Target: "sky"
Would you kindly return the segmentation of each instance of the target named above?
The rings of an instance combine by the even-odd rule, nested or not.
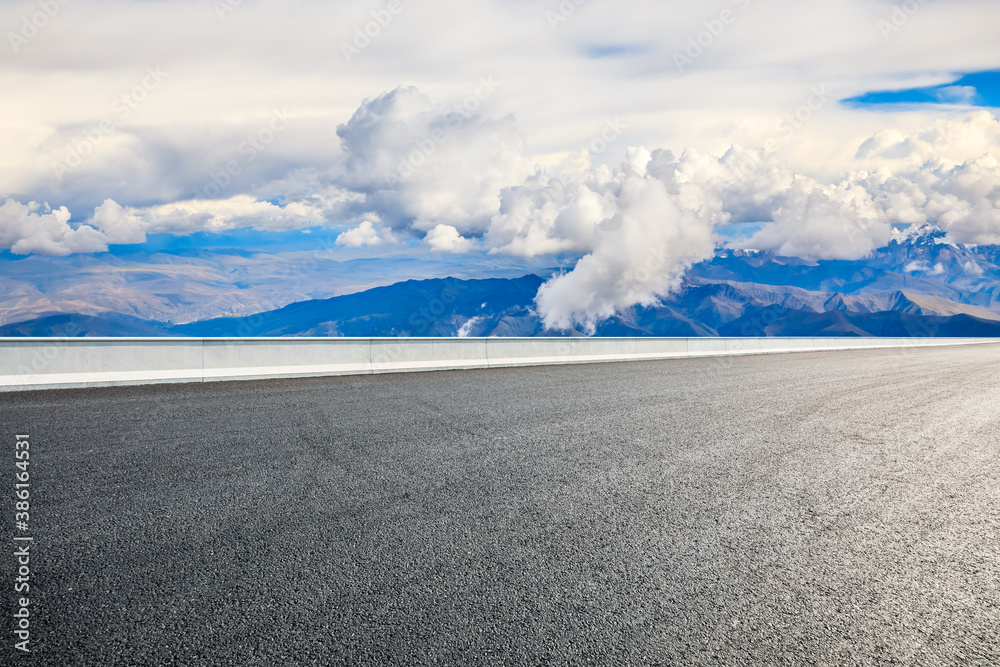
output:
[[[936,224],[961,243],[1000,244],[1000,40],[1000,4],[978,0],[832,0],[822,3],[756,0],[693,2],[629,0],[410,0],[340,3],[245,0],[34,1],[0,4],[0,85],[5,92],[0,103],[0,247],[14,256],[76,256],[177,239],[291,237],[327,231],[344,258],[450,257],[455,266],[478,266],[486,256],[521,261],[571,257],[571,265],[542,288],[536,304],[549,327],[589,326],[632,304],[649,304],[679,286],[686,268],[724,242],[809,259],[855,259],[887,243],[899,226]]]

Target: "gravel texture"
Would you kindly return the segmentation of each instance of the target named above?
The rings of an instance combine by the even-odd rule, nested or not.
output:
[[[32,656],[17,655],[8,632],[0,663],[60,665],[493,664],[961,664],[1000,665],[1000,344],[960,348],[864,351],[399,375],[36,392],[0,395],[0,437],[8,440],[6,469],[13,473],[15,432],[32,435]],[[6,536],[14,534],[12,500],[1,518]],[[8,583],[15,578],[15,560],[5,557],[0,570]]]

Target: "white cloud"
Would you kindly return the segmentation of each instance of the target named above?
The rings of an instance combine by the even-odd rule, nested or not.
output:
[[[395,240],[388,229],[377,229],[371,220],[365,220],[359,226],[342,233],[337,237],[335,243],[340,246],[351,248],[355,248],[371,246],[377,246],[387,242],[394,242]]]
[[[857,259],[888,243],[893,229],[876,208],[868,192],[854,183],[831,188],[799,181],[795,183],[782,204],[774,213],[774,224],[765,227],[745,242],[746,247],[775,251],[780,255],[813,259]]]
[[[140,208],[122,207],[110,199],[95,211],[94,224],[102,225],[113,220],[114,229],[120,229],[121,220],[127,220],[131,229],[141,226],[146,233],[161,233],[184,234],[200,231],[212,231],[217,232],[241,228],[252,228],[270,231],[282,231],[322,225],[324,212],[308,202],[289,202],[282,207],[266,201],[259,201],[248,195],[239,195],[223,200],[187,200],[174,203]]]
[[[505,84],[490,102],[493,117],[515,113],[536,155],[563,154],[592,139],[607,117],[622,116],[628,126],[628,144],[693,148],[715,154],[734,143],[750,145],[776,132],[777,122],[796,109],[811,86],[828,82],[834,98],[911,85],[947,84],[955,73],[994,68],[1000,53],[994,30],[1000,9],[992,0],[927,3],[887,40],[877,28],[894,13],[891,2],[832,0],[818,8],[791,1],[725,3],[739,15],[680,76],[671,58],[719,17],[719,8],[678,0],[637,0],[582,4],[554,31],[545,16],[558,4],[549,0],[407,3],[405,8],[352,63],[341,58],[339,43],[350,41],[381,4],[301,1],[290,11],[272,3],[241,2],[221,20],[202,0],[119,3],[96,0],[69,5],[14,57],[8,50],[0,76],[0,87],[19,93],[7,102],[0,131],[6,151],[0,157],[0,190],[88,209],[110,197],[124,203],[183,200],[236,155],[236,147],[277,108],[288,108],[299,120],[245,170],[233,187],[244,193],[279,170],[328,164],[338,148],[334,126],[363,100],[402,83],[417,83],[437,100],[460,101],[474,91],[480,77],[494,75]],[[901,126],[925,121],[927,114],[867,114],[830,105],[789,143],[786,158],[800,172],[807,166],[842,174],[845,163],[816,159],[852,145],[885,121]],[[82,168],[59,186],[51,184],[53,163],[64,159],[68,148],[109,119],[118,123]],[[123,120],[111,107],[139,83],[150,66],[161,67],[171,75]],[[14,0],[0,4],[0,24],[15,27],[38,9],[36,0]],[[618,57],[593,58],[602,45],[622,45]],[[73,93],[73,105],[59,103],[67,90]],[[184,49],[171,37],[183,28]],[[104,185],[95,200],[92,185]]]
[[[985,111],[979,111],[959,119],[939,120],[927,129],[908,135],[900,132],[881,132],[866,141],[859,152],[860,162],[876,165],[871,172],[862,172],[854,176],[858,184],[868,190],[887,221],[917,224],[932,223],[947,231],[956,242],[978,244],[1000,244],[1000,165],[997,158],[1000,153],[1000,119]]]
[[[480,324],[482,322],[486,320],[485,316],[475,316],[464,323],[459,329],[457,333],[457,338],[469,338],[475,330]]]
[[[976,263],[972,261],[966,261],[963,265],[964,272],[970,276],[974,276],[979,277],[983,276],[985,272],[983,267]]]
[[[143,243],[146,239],[144,228],[144,223],[140,217],[129,211],[111,199],[107,199],[103,204],[95,209],[91,223],[105,234],[109,243],[126,244]]]
[[[897,128],[880,129],[862,143],[855,155],[856,162],[873,169],[879,167],[895,173],[913,172],[929,164],[956,164],[980,157],[984,150],[995,149],[1000,145],[1000,120],[990,111],[980,110],[973,112],[928,119],[925,125],[908,131]]]
[[[437,107],[415,87],[399,87],[389,92],[365,101],[348,122],[337,129],[345,152],[344,174],[337,180],[345,187],[366,195],[365,206],[395,228],[407,227],[422,232],[443,224],[456,228],[462,234],[481,234],[500,207],[500,193],[503,188],[523,181],[533,169],[524,140],[513,118],[492,119],[461,106],[452,109]],[[484,95],[497,83],[475,86]]]
[[[561,178],[539,173],[523,185],[507,189],[502,194],[500,211],[491,221],[487,239],[495,251],[525,257],[564,252],[585,252],[591,249],[597,226],[617,211],[616,197],[613,191],[618,184],[611,181],[611,170],[603,169],[590,174],[579,175],[575,178],[565,175]]]
[[[459,253],[464,253],[469,251],[472,247],[472,240],[462,237],[455,227],[449,225],[439,224],[427,232],[424,240],[431,250],[436,252]]]
[[[944,103],[957,104],[973,104],[976,100],[978,96],[978,92],[976,88],[972,86],[947,86],[938,90],[936,93],[938,100]]]
[[[571,272],[556,277],[541,287],[536,302],[546,327],[566,329],[579,325],[592,332],[597,322],[629,306],[637,304],[649,305],[678,287],[684,271],[691,263],[710,257],[714,248],[711,222],[690,209],[682,209],[662,181],[643,173],[625,169],[618,201],[618,214],[602,223],[594,234],[593,251],[582,258]]]
[[[34,201],[26,205],[8,198],[0,208],[0,247],[6,248],[15,254],[37,254],[62,256],[74,253],[84,253],[101,252],[107,250],[107,237],[89,225],[84,225],[74,228],[68,224],[71,217],[70,212],[64,207],[52,211]]]
[[[8,198],[0,208],[0,247],[8,248],[16,254],[62,255],[106,251],[109,244],[144,243],[147,233],[187,234],[198,231],[222,231],[250,227],[263,230],[280,231],[321,225],[323,221],[323,210],[305,202],[291,202],[281,206],[257,200],[247,195],[240,195],[226,200],[192,200],[148,207],[125,207],[109,198],[96,208],[87,224],[74,227],[69,224],[71,213],[66,207],[51,210],[35,202],[25,205]],[[383,234],[383,239],[395,241],[390,234]]]

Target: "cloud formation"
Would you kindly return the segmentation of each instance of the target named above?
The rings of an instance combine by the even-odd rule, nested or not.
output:
[[[685,269],[695,262],[710,256],[714,249],[711,220],[693,210],[682,207],[663,182],[645,173],[645,163],[634,163],[638,170],[625,170],[615,204],[619,212],[596,227],[592,239],[593,250],[582,258],[571,272],[556,277],[541,287],[536,302],[545,325],[550,328],[568,329],[578,325],[592,333],[599,321],[635,304],[649,305],[675,289],[679,284]]]
[[[886,244],[897,224],[937,224],[962,243],[1000,243],[1000,119],[984,110],[932,120],[912,132],[893,127],[862,139],[842,175],[833,179],[795,169],[777,142],[763,143],[768,149],[731,145],[716,154],[690,147],[679,150],[630,148],[616,166],[585,150],[549,162],[534,159],[518,122],[511,116],[493,117],[481,109],[500,84],[482,77],[456,106],[438,106],[416,88],[403,85],[363,101],[347,122],[336,127],[339,150],[330,152],[328,165],[290,170],[245,192],[212,199],[204,197],[133,206],[105,197],[85,224],[70,223],[70,210],[8,200],[0,209],[0,244],[16,253],[62,254],[104,251],[108,244],[143,243],[147,234],[229,230],[244,227],[281,231],[325,225],[338,228],[337,246],[368,249],[408,236],[435,253],[466,253],[477,250],[521,257],[564,256],[579,260],[573,269],[547,282],[536,299],[539,312],[549,327],[593,329],[598,321],[634,304],[649,304],[677,288],[687,266],[709,256],[720,239],[712,233],[718,225],[736,223],[764,224],[742,246],[810,259],[857,259]]]
[[[87,224],[73,228],[69,223],[71,213],[64,207],[52,210],[33,201],[26,205],[8,198],[0,207],[0,247],[6,248],[16,255],[37,254],[62,256],[77,253],[103,252],[107,250],[107,236]]]
[[[366,220],[357,227],[341,233],[336,239],[335,243],[340,246],[352,248],[356,248],[372,246],[376,246],[383,243],[383,239],[371,221]]]
[[[859,160],[870,166],[870,170],[848,176],[870,194],[877,207],[888,222],[938,225],[959,242],[973,244],[998,244],[1000,238],[1000,118],[982,110],[961,119],[939,120],[926,129],[911,135],[888,131],[877,134],[863,144],[858,153]]]
[[[472,241],[460,235],[459,231],[454,227],[449,225],[439,224],[427,232],[424,241],[434,252],[461,253],[468,252],[472,247]]]
[[[1000,120],[987,112],[978,112],[907,135],[879,134],[866,141],[858,151],[858,170],[847,173],[839,182],[827,183],[794,171],[773,152],[733,147],[717,158],[688,149],[678,159],[670,151],[633,149],[621,169],[613,173],[598,168],[576,178],[536,179],[527,185],[506,191],[503,206],[487,237],[501,250],[523,255],[586,248],[586,254],[569,273],[552,279],[540,292],[536,303],[547,326],[564,329],[579,325],[591,331],[596,323],[633,304],[648,305],[676,288],[685,268],[713,253],[712,228],[731,222],[767,223],[747,240],[733,244],[808,259],[858,259],[889,243],[894,224],[937,224],[960,243],[1000,244],[1000,141]],[[954,158],[972,152],[987,152],[959,162]],[[900,170],[894,175],[887,163]]]
[[[426,232],[443,225],[455,228],[459,234],[482,234],[486,229],[490,219],[499,209],[502,188],[524,181],[534,168],[525,141],[513,117],[493,119],[476,112],[481,99],[486,100],[499,84],[484,79],[475,86],[475,93],[450,109],[436,106],[415,87],[403,86],[363,102],[351,119],[337,129],[345,155],[343,172],[337,179],[339,185],[364,195],[364,202],[353,208],[378,214],[389,226]]]
[[[323,210],[311,202],[305,201],[286,202],[280,205],[267,201],[260,201],[249,195],[238,195],[227,199],[210,200],[206,199],[180,201],[175,203],[142,207],[125,207],[110,199],[95,209],[91,223],[103,231],[111,243],[138,243],[145,233],[187,234],[200,231],[218,232],[242,228],[251,228],[268,231],[284,231],[317,226],[323,222]]]
[[[95,209],[92,220],[92,224],[104,233],[109,243],[124,244],[144,243],[146,239],[145,229],[146,225],[144,220],[133,212],[126,209],[113,200],[107,199],[104,203]]]

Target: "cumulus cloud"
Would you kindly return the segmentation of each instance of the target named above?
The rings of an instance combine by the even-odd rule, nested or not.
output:
[[[487,235],[488,241],[495,251],[525,257],[564,252],[585,252],[591,249],[597,226],[616,212],[615,194],[618,184],[610,177],[610,171],[605,169],[592,174],[583,175],[579,181],[564,175],[553,177],[547,174],[536,174],[528,183],[505,190],[502,194],[500,212],[492,218]]]
[[[84,225],[74,228],[69,223],[72,214],[64,207],[54,210],[33,201],[26,205],[8,198],[0,208],[0,246],[20,255],[37,254],[62,256],[74,253],[101,252],[107,250],[107,236],[90,226]]]
[[[110,199],[95,210],[93,223],[108,231],[116,243],[136,242],[127,239],[126,235],[136,235],[140,232],[186,234],[198,231],[223,231],[241,228],[252,228],[270,231],[283,231],[319,225],[323,222],[323,211],[309,202],[288,202],[283,207],[267,201],[260,201],[249,195],[240,195],[222,200],[187,200],[174,203],[147,207],[123,207]]]
[[[869,193],[857,184],[842,184],[837,187],[827,187],[798,180],[784,197],[782,204],[773,214],[774,224],[767,226],[746,241],[746,245],[757,249],[772,250],[783,256],[817,259],[857,259],[888,243],[892,232],[891,225],[875,206]]]
[[[96,208],[91,223],[105,234],[109,243],[125,244],[145,243],[146,237],[144,229],[144,222],[141,218],[111,199],[107,199],[102,205]]]
[[[649,171],[663,180],[669,187],[687,206],[711,218],[716,225],[731,222],[756,222],[769,220],[800,177],[774,153],[733,145],[719,158],[688,148],[676,159],[671,151],[663,150],[653,151]]]
[[[556,277],[542,286],[535,302],[547,328],[565,329],[578,325],[592,333],[598,321],[608,318],[624,308],[637,304],[648,305],[677,288],[684,272],[691,264],[711,255],[714,248],[711,220],[692,208],[683,208],[664,182],[646,173],[646,164],[633,162],[623,169],[616,204],[618,211],[613,217],[602,222],[594,233],[593,250],[582,258],[571,272]],[[648,153],[637,153],[648,158]]]
[[[424,240],[431,250],[438,252],[457,253],[464,253],[469,251],[472,247],[472,240],[462,237],[455,227],[449,225],[439,224],[427,232]]]
[[[688,145],[712,155],[734,142],[753,145],[772,120],[795,112],[812,85],[829,83],[832,99],[912,85],[943,85],[956,79],[949,72],[973,72],[995,67],[1000,49],[993,30],[1000,7],[988,0],[928,3],[893,37],[882,39],[875,26],[891,18],[890,4],[865,0],[834,0],[818,8],[787,0],[756,4],[717,40],[704,30],[717,14],[698,3],[650,0],[580,5],[554,31],[544,16],[556,3],[446,0],[424,7],[412,2],[362,54],[350,61],[314,57],[354,38],[355,30],[371,21],[370,11],[356,3],[325,3],[309,0],[290,13],[271,3],[244,2],[221,23],[205,19],[204,2],[127,3],[110,22],[105,12],[81,10],[70,21],[54,20],[45,28],[45,49],[34,43],[6,61],[0,80],[19,95],[5,106],[4,151],[0,158],[0,192],[67,205],[72,211],[88,211],[110,197],[123,204],[171,203],[201,191],[234,159],[241,170],[223,194],[257,194],[258,185],[299,167],[322,169],[337,161],[337,139],[356,149],[351,169],[367,175],[366,196],[397,230],[411,218],[422,232],[442,223],[456,226],[463,234],[480,233],[499,208],[500,189],[521,183],[519,161],[472,160],[479,172],[472,176],[455,167],[445,144],[411,186],[381,188],[378,173],[399,171],[399,151],[424,159],[410,147],[425,140],[434,113],[421,101],[400,116],[415,131],[391,132],[395,110],[370,108],[371,127],[348,123],[339,138],[328,118],[342,119],[359,101],[404,81],[433,81],[435,99],[462,100],[475,93],[486,65],[505,76],[506,83],[487,106],[503,119],[490,121],[468,112],[461,120],[473,135],[490,128],[510,147],[507,111],[516,112],[536,154],[546,160],[592,139],[605,118],[625,113],[629,143],[680,149]],[[824,182],[845,172],[843,148],[882,124],[904,127],[917,115],[869,114],[828,104],[788,146],[786,156],[800,171],[824,170]],[[298,117],[286,132],[247,162],[238,147],[263,128],[276,104]],[[141,82],[147,64],[162,64],[171,76],[123,118],[115,102]],[[55,184],[52,167],[91,136],[101,143],[81,166]],[[666,63],[704,35],[711,43],[682,76]],[[33,0],[0,3],[0,17],[14,27],[38,8]],[[439,185],[448,174],[457,175],[461,197],[442,191]],[[54,103],[52,90],[75,89],[73,105]],[[171,30],[185,25],[185,50],[171,48]],[[489,158],[505,155],[495,144],[482,150]],[[600,45],[621,45],[620,52],[602,52]],[[375,155],[380,147],[389,151],[384,165]],[[460,146],[465,137],[460,130],[449,145]],[[951,98],[962,99],[972,91],[954,90]],[[236,73],[253,73],[253,85]],[[818,21],[825,27],[821,39],[814,28]]]
[[[354,248],[361,247],[378,245],[383,242],[372,222],[365,221],[357,227],[342,233],[336,238],[336,244],[341,246]]]
[[[714,226],[731,222],[771,222],[747,244],[779,253],[810,258],[857,258],[888,242],[892,228],[865,188],[853,181],[828,186],[796,173],[773,153],[734,146],[717,158],[688,148],[679,157],[667,150],[630,149],[620,169],[612,170],[600,166],[581,171],[564,170],[557,176],[539,174],[523,185],[505,190],[501,212],[494,218],[486,238],[495,250],[528,256],[563,251],[581,251],[584,255],[570,272],[555,278],[541,288],[537,300],[538,311],[548,327],[564,329],[580,326],[591,332],[599,321],[635,304],[649,305],[679,287],[684,271],[693,263],[710,257],[715,249]]]
[[[811,259],[858,259],[889,243],[894,223],[936,223],[960,243],[1000,243],[1000,169],[993,152],[960,162],[942,156],[995,147],[999,121],[990,114],[979,112],[962,119],[940,122],[912,135],[875,135],[858,150],[858,167],[867,161],[879,166],[847,173],[840,181],[828,184],[794,171],[773,152],[733,146],[718,158],[689,148],[678,157],[666,150],[631,149],[621,169],[594,168],[581,173],[537,174],[524,185],[507,189],[486,238],[496,250],[523,255],[582,250],[585,254],[572,271],[545,284],[536,302],[546,325],[557,329],[581,326],[592,331],[596,323],[633,304],[649,304],[676,288],[686,267],[712,254],[712,228],[728,222],[769,223],[747,240],[734,243],[783,255]],[[881,165],[891,161],[900,173]]]
[[[481,98],[486,99],[497,84],[484,80],[475,86],[474,104],[464,103],[451,109],[439,107],[414,87],[402,86],[364,102],[349,121],[337,129],[345,154],[344,171],[337,181],[344,187],[364,195],[366,201],[352,208],[376,213],[394,229],[408,228],[423,233],[440,225],[452,226],[461,234],[480,234],[485,231],[492,216],[499,210],[501,189],[521,182],[534,170],[525,141],[512,117],[493,119],[474,111]]]
[[[860,161],[875,165],[870,172],[862,172],[850,176],[869,193],[887,221],[914,224],[934,224],[949,232],[954,241],[975,244],[1000,244],[1000,165],[997,158],[1000,153],[1000,119],[985,110],[960,119],[940,120],[924,131],[909,135],[892,132],[878,133],[863,144],[858,155]]]
[[[897,174],[910,172],[939,163],[958,164],[981,156],[984,150],[996,150],[1000,143],[1000,120],[991,112],[983,110],[952,117],[935,119],[926,127],[914,132],[908,132],[898,129],[884,129],[876,132],[862,143],[854,156],[859,164],[882,168]]]
[[[25,205],[8,198],[0,208],[0,247],[8,248],[16,254],[63,255],[106,251],[109,244],[131,244],[144,242],[148,233],[186,234],[199,231],[222,231],[244,228],[279,231],[309,227],[323,224],[324,210],[308,202],[289,202],[281,206],[246,195],[240,195],[224,200],[192,200],[147,207],[128,207],[108,199],[95,209],[87,223],[75,227],[69,224],[71,213],[66,207],[51,210],[35,202]],[[383,240],[393,240],[391,234],[383,233]]]
[[[389,229],[381,226],[376,226],[375,221],[365,220],[356,227],[342,233],[337,237],[335,243],[341,247],[356,248],[398,243],[398,241]]]

